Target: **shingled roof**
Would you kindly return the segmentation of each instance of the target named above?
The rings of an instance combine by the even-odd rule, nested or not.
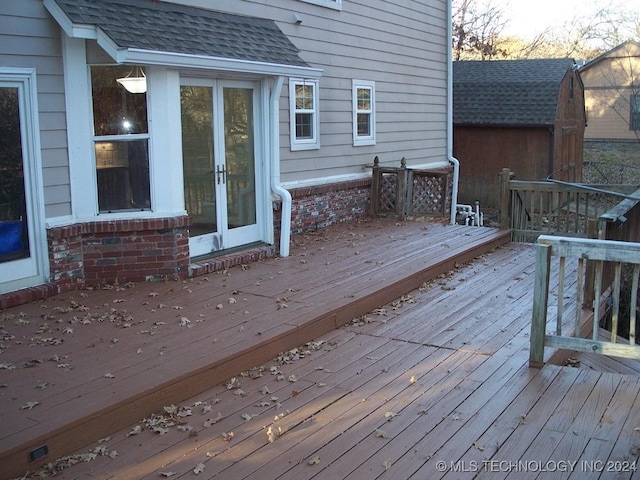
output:
[[[458,61],[453,63],[453,123],[457,125],[500,126],[549,126],[555,124],[558,97],[560,85],[568,70],[574,67],[574,60],[567,58],[554,59],[511,60],[495,61]]]
[[[272,20],[230,14],[209,10],[178,5],[155,0],[52,0],[44,3],[56,4],[74,27],[93,26],[100,30],[120,49],[137,49],[146,51],[221,58],[263,63],[305,67],[309,66],[298,55],[298,50]]]

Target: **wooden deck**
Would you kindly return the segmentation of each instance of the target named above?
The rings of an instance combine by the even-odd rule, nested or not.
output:
[[[508,241],[508,233],[486,228],[472,228],[421,222],[381,220],[340,225],[313,233],[293,237],[292,255],[284,259],[271,259],[182,282],[127,285],[106,289],[73,292],[1,312],[0,386],[0,478],[14,477],[87,445],[172,404],[179,403],[274,357],[280,352],[317,338],[388,302],[467,261]],[[38,457],[34,463],[29,461],[30,455]]]
[[[75,299],[91,310],[62,312],[55,306],[71,307],[70,297],[54,298],[40,305],[10,310],[16,317],[3,321],[6,331],[24,327],[23,344],[7,346],[1,361],[14,360],[16,370],[2,370],[2,417],[9,427],[27,421],[43,421],[53,413],[79,418],[85,404],[120,392],[147,375],[160,384],[179,364],[203,364],[200,355],[212,358],[249,338],[257,356],[241,352],[251,360],[260,356],[260,339],[269,334],[266,318],[279,315],[278,325],[301,325],[302,312],[341,318],[341,309],[352,315],[347,325],[321,333],[297,349],[250,364],[242,374],[231,367],[209,368],[200,378],[226,373],[225,380],[191,395],[192,382],[179,382],[185,389],[183,400],[169,401],[118,428],[105,440],[77,449],[75,466],[62,470],[57,479],[124,479],[195,478],[234,480],[307,479],[327,480],[412,479],[640,478],[634,470],[640,449],[640,376],[551,365],[539,370],[527,367],[535,256],[531,245],[507,244],[464,265],[459,261],[450,264],[450,270],[401,293],[356,316],[349,302],[338,305],[338,299],[357,301],[370,295],[371,282],[395,284],[393,245],[414,244],[400,252],[408,256],[420,243],[455,251],[464,237],[469,246],[485,229],[413,224],[347,227],[299,239],[290,259],[271,260],[249,268],[178,284],[141,285],[116,291],[85,292],[88,296]],[[46,337],[63,338],[69,355],[24,368],[23,364],[61,350],[59,345],[29,347],[22,358],[14,357],[46,320],[51,328]],[[113,318],[71,325],[75,332],[63,335],[68,320],[56,325],[57,319],[113,310]],[[404,276],[410,276],[416,262],[419,256],[401,263]],[[212,313],[229,327],[210,334],[204,331],[219,323],[211,318]],[[115,427],[121,421],[104,410],[100,420]],[[143,397],[133,402],[132,409],[142,412]],[[29,401],[41,401],[31,410],[19,408]],[[20,310],[31,323],[20,326]],[[52,384],[43,390],[34,387],[47,380]],[[86,327],[93,337],[78,334]],[[132,319],[121,319],[124,308]],[[359,269],[370,265],[368,274]]]

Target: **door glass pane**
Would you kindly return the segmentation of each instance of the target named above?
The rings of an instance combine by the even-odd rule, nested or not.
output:
[[[29,243],[26,213],[25,190],[19,105],[19,95],[18,88],[4,88],[0,89],[0,142],[0,262],[29,257]]]
[[[185,207],[192,220],[190,236],[196,236],[216,232],[217,226],[215,187],[215,174],[213,131],[213,89],[209,87],[181,86],[182,134],[184,181]]]
[[[256,224],[255,171],[253,124],[253,89],[224,88],[225,149],[226,169],[227,173],[226,177],[228,220],[228,228],[233,228]]]

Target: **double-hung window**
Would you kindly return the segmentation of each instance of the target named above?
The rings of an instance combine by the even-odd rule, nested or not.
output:
[[[308,150],[320,148],[319,131],[318,94],[318,81],[305,79],[290,79],[289,84],[290,114],[290,128],[291,150]]]
[[[342,0],[300,0],[304,2],[336,10],[341,10],[342,8]]]
[[[375,83],[371,81],[357,80],[352,80],[352,87],[353,121],[353,146],[375,145],[376,141],[375,128]]]
[[[142,68],[127,66],[92,66],[91,74],[94,136],[93,140],[95,155],[98,202],[98,212],[103,213],[137,210],[150,210],[149,139],[146,88],[140,88],[133,93],[117,80],[133,76],[140,78],[142,83],[146,81]]]

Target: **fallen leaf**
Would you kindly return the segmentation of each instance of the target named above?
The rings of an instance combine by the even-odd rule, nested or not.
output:
[[[257,414],[252,414],[244,413],[241,415],[243,419],[247,422],[258,416]]]
[[[203,472],[205,468],[205,465],[202,463],[198,463],[194,469],[193,468],[193,473],[197,475]]]
[[[36,406],[40,404],[40,402],[36,401],[30,401],[32,402],[28,402],[20,407],[22,408],[20,409],[26,409],[31,410]]]
[[[410,380],[410,384],[415,384],[417,380],[416,380],[415,376],[411,376]]]
[[[473,444],[473,447],[480,451],[484,451],[485,447],[477,441],[476,440]]]
[[[387,458],[384,462],[383,464],[385,468],[385,470],[389,470],[391,468],[392,464],[391,458]]]
[[[106,373],[104,376],[104,378],[107,378],[112,379],[116,377],[114,375],[110,373]]]
[[[223,417],[221,413],[219,411],[217,415],[215,418],[211,419],[207,419],[204,423],[204,427],[207,428],[221,420]]]
[[[227,442],[228,442],[232,440],[234,436],[234,433],[232,432],[224,432],[222,433],[223,439]]]
[[[293,374],[288,377],[289,382],[293,383],[297,381],[297,377]]]
[[[136,435],[140,434],[142,432],[142,428],[140,425],[136,425],[132,430],[128,432],[127,437],[129,436]]]
[[[171,477],[177,474],[175,473],[177,472],[159,472],[161,476],[166,477],[166,478]]]
[[[385,418],[387,418],[389,420],[400,414],[398,414],[394,412],[390,411],[385,413]]]
[[[320,457],[317,455],[315,455],[308,460],[308,465],[316,465],[320,463]]]
[[[269,386],[264,386],[260,388],[260,393],[264,395],[267,395],[271,393],[271,392],[268,387]]]
[[[0,365],[0,369],[11,370],[12,370],[16,369],[15,365],[8,363],[1,363]]]
[[[375,436],[378,437],[386,439],[388,438],[388,436],[385,432],[381,430],[376,428],[375,431]]]

